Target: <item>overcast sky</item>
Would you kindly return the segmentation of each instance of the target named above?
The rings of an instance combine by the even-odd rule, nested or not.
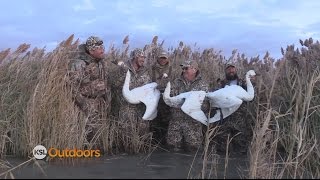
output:
[[[0,50],[7,48],[15,48],[22,43],[29,43],[33,46],[52,48],[72,34],[83,42],[88,36],[93,35],[100,36],[108,45],[112,42],[120,46],[125,35],[129,35],[131,46],[138,47],[150,42],[154,36],[158,35],[160,41],[165,40],[165,45],[176,47],[180,40],[190,45],[197,43],[197,46],[202,48],[211,47],[222,51],[227,56],[235,48],[249,56],[255,56],[259,54],[263,54],[268,50],[272,57],[281,57],[280,48],[290,44],[299,45],[299,39],[305,39],[311,37],[316,40],[320,40],[320,0],[314,0],[185,0],[67,0],[1,0],[2,7],[0,13],[0,34],[1,38]]]

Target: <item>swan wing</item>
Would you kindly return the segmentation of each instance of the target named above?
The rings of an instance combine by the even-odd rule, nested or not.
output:
[[[221,108],[222,116],[223,114],[223,119],[224,119],[234,113],[241,105],[243,101],[240,99],[236,97],[230,97],[230,101],[232,102],[233,106],[226,108]],[[211,123],[221,120],[221,115],[220,110],[217,110],[217,113],[211,118],[209,118],[209,123]]]
[[[201,107],[203,103],[203,101],[206,95],[206,92],[204,91],[191,91],[188,97],[186,97],[186,98],[182,106],[181,105],[181,110],[186,114],[193,118],[194,119],[206,125],[208,120],[205,114],[201,109]]]
[[[206,97],[208,97],[212,107],[225,108],[230,108],[234,106],[238,98],[236,98],[237,96],[237,94],[245,92],[245,91],[241,86],[235,85],[231,85],[213,92],[211,92],[207,93]]]
[[[140,101],[145,104],[146,108],[145,112],[142,118],[144,120],[152,120],[157,117],[157,112],[158,104],[160,97],[160,92],[158,89],[154,88],[148,88],[143,91],[145,92],[142,97],[141,95],[140,98],[141,98]]]

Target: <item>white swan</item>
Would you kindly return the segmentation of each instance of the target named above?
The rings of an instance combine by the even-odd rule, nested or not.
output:
[[[164,92],[163,95],[164,102],[170,107],[181,108],[182,111],[194,119],[206,125],[207,125],[208,118],[207,118],[205,114],[201,109],[202,103],[206,96],[206,92],[204,91],[191,91],[179,94],[179,95],[172,97],[170,97],[171,86],[170,82],[168,82]]]
[[[253,100],[254,96],[254,89],[252,84],[250,80],[250,76],[255,76],[256,74],[254,70],[250,70],[246,73],[246,77],[247,91],[244,90],[241,86],[235,85],[228,86],[228,85],[224,88],[220,89],[216,91],[207,93],[206,97],[208,97],[212,107],[215,107],[220,108],[223,116],[223,119],[227,117],[236,111],[241,105],[243,101],[249,101]],[[220,111],[216,111],[218,112],[211,118],[209,118],[209,123],[212,123],[220,120],[221,116]]]
[[[124,97],[129,103],[134,104],[144,103],[146,107],[146,110],[142,118],[144,120],[153,120],[157,115],[157,108],[160,97],[160,91],[155,88],[159,85],[155,82],[149,83],[140,87],[135,88],[131,90],[129,88],[131,74],[128,69],[126,76],[122,91],[122,93]]]

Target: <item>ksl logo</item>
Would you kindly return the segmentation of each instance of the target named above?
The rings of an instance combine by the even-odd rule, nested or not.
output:
[[[47,154],[47,150],[44,146],[40,145],[37,145],[33,150],[33,154],[35,158],[40,160],[45,158]]]

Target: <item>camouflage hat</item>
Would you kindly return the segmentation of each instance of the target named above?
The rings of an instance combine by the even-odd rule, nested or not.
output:
[[[199,69],[199,66],[197,62],[193,60],[188,60],[186,61],[179,66],[183,67],[181,68],[192,67],[196,69]]]
[[[226,63],[226,65],[225,69],[228,69],[230,67],[236,67],[235,63],[231,62],[227,62],[229,63]]]
[[[93,36],[91,36],[87,39],[86,44],[86,48],[89,50],[95,50],[96,48],[103,47],[104,49],[103,43],[103,39],[102,41],[99,37]]]
[[[139,48],[135,48],[137,49],[134,49],[131,53],[130,57],[132,58],[136,58],[141,56],[146,57],[145,55],[145,51],[144,53],[143,49]]]
[[[164,58],[168,59],[168,53],[165,51],[161,51],[158,57],[159,58]]]

